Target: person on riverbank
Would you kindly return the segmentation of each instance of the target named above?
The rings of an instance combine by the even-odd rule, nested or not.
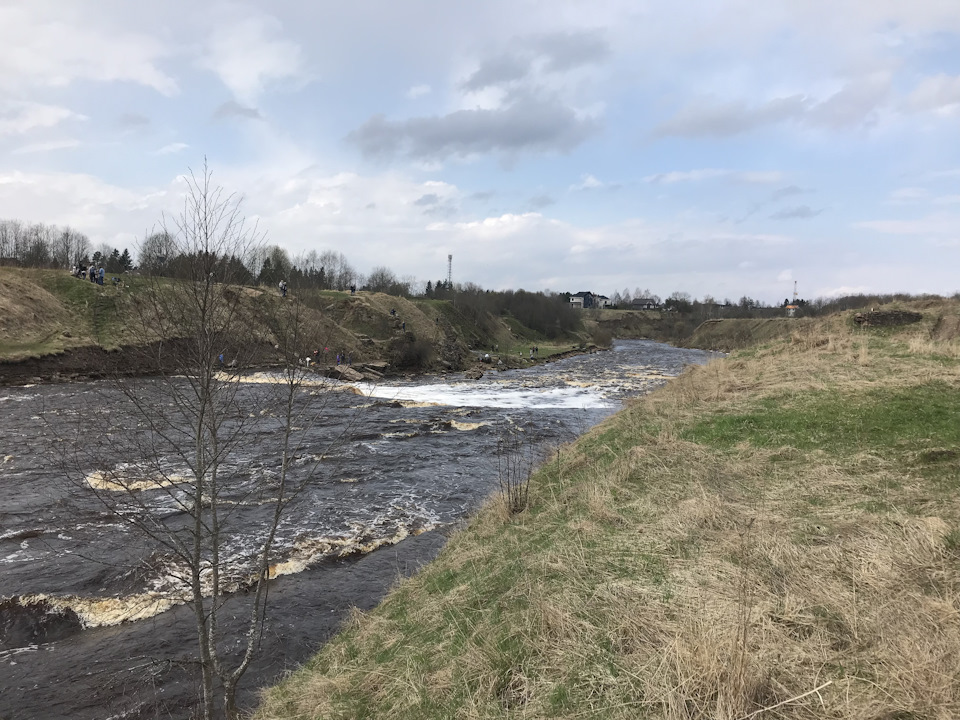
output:
[[[287,293],[287,284],[285,280],[281,280],[279,284],[279,288],[281,295],[281,297],[285,298]]]
[[[98,272],[98,284],[103,287],[104,284],[105,272],[105,268],[101,265]]]

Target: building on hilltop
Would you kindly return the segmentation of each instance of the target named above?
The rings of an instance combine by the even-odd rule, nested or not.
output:
[[[659,304],[653,298],[639,298],[632,301],[630,307],[635,310],[655,310],[659,309]]]
[[[595,301],[595,296],[590,291],[582,291],[570,296],[571,307],[578,309],[588,309],[594,307]]]
[[[594,308],[601,309],[609,307],[611,304],[610,298],[606,296],[593,293],[589,291],[583,291],[569,296],[569,301],[572,308],[579,309],[587,309]]]

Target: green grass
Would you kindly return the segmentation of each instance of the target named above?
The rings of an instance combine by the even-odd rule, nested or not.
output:
[[[883,456],[901,455],[905,452],[960,444],[960,389],[940,382],[910,386],[869,390],[861,392],[818,392],[764,399],[748,411],[714,415],[691,426],[681,433],[684,439],[726,450],[742,443],[762,448],[792,447],[802,450],[820,449],[841,456],[867,451]]]

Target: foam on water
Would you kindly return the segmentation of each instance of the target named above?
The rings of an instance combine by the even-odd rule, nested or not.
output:
[[[598,409],[615,407],[617,403],[605,397],[601,389],[595,386],[583,387],[568,386],[552,387],[528,387],[502,382],[475,382],[421,384],[417,385],[378,385],[359,383],[355,386],[366,396],[399,402],[408,408],[407,403],[461,407],[496,408],[553,409],[569,408],[574,409]]]

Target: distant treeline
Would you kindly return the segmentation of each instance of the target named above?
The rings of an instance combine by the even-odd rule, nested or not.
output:
[[[399,277],[386,266],[377,266],[366,277],[355,270],[342,253],[330,250],[319,253],[314,250],[292,257],[278,245],[256,246],[241,257],[236,255],[215,259],[213,274],[239,284],[275,286],[285,280],[291,289],[347,291],[353,289],[410,297],[450,300],[456,309],[484,329],[497,317],[511,317],[547,338],[559,337],[582,329],[582,311],[571,308],[569,293],[485,290],[471,283],[454,285],[443,279],[424,283],[411,276]],[[136,272],[175,278],[194,278],[197,265],[210,267],[209,260],[178,252],[176,238],[164,232],[148,236],[139,246],[136,264],[127,248],[119,249],[103,242],[94,248],[86,235],[67,226],[25,223],[19,220],[0,220],[0,264],[28,267],[69,269],[76,266],[103,266],[108,273]],[[627,309],[633,301],[650,300],[662,311],[681,314],[690,327],[711,318],[753,318],[781,316],[792,300],[785,298],[782,304],[769,305],[745,295],[736,302],[726,299],[721,302],[708,295],[700,300],[678,290],[663,300],[651,291],[639,288],[614,292],[610,299],[614,308]],[[862,294],[812,300],[798,299],[796,314],[811,316],[917,298],[906,293],[888,294]]]

